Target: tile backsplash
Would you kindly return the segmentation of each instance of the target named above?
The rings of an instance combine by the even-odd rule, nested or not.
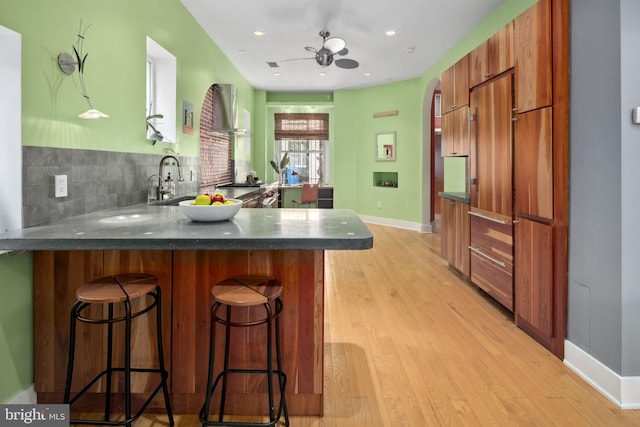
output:
[[[65,218],[110,208],[113,208],[147,202],[148,177],[158,173],[160,161],[164,155],[158,155],[91,150],[69,149],[23,146],[23,176],[22,180],[23,202],[23,226],[27,227],[55,222]],[[200,158],[196,157],[175,156],[180,160],[184,178],[184,182],[176,182],[176,195],[198,193],[199,187]],[[54,175],[67,175],[67,197],[56,198],[54,192]],[[165,167],[165,171],[171,171],[172,176],[179,176],[173,167]],[[191,170],[195,171],[196,180],[191,182]]]

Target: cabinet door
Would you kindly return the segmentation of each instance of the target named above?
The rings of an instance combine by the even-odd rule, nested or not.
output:
[[[515,192],[514,190],[516,214],[553,220],[553,165],[552,142],[552,106],[518,115],[515,125],[514,173]]]
[[[441,197],[441,256],[448,261],[450,265],[468,277],[470,272],[469,238],[470,240],[469,209],[468,204],[447,199]]]
[[[474,87],[492,78],[514,66],[513,22],[511,22],[494,34],[488,39],[471,51],[469,59],[469,86]]]
[[[454,216],[453,211],[453,201],[445,198],[441,198],[441,257],[445,259],[448,263],[452,258],[452,250],[454,242],[453,233],[453,220]]]
[[[441,111],[443,116],[447,113],[455,108],[455,66],[451,66],[451,67],[444,71],[441,76]]]
[[[488,211],[507,216],[513,216],[512,171],[512,76],[508,73],[501,77],[487,84],[474,89],[471,95],[471,110],[473,115],[472,144],[471,162],[472,166],[472,206]]]
[[[469,252],[470,232],[469,205],[461,202],[454,202],[454,211],[453,213],[454,217],[455,235],[454,233],[453,263],[454,267],[468,277],[470,274],[470,256]]]
[[[441,110],[443,115],[449,112],[468,104],[469,100],[469,55],[467,55],[443,72],[441,76]]]
[[[469,55],[467,55],[462,58],[454,65],[455,75],[455,80],[454,103],[456,109],[469,104]]]
[[[551,338],[553,333],[553,253],[552,226],[520,218],[515,227],[515,256],[517,260],[517,267],[515,273],[515,289],[516,301],[515,306],[516,324],[526,329],[533,329],[544,338]]]
[[[515,94],[516,106],[519,112],[523,112],[551,105],[553,92],[552,81],[552,45],[551,22],[551,9],[550,0],[540,0],[514,20],[514,41],[516,88]]]
[[[441,117],[441,142],[445,149],[444,156],[465,156],[469,154],[469,116],[468,107],[464,106],[446,114]]]

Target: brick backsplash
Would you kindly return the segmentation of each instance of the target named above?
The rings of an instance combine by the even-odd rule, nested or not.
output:
[[[158,155],[91,150],[69,149],[23,146],[23,225],[27,227],[55,222],[68,217],[102,210],[147,202],[148,177],[158,173],[160,161],[164,155]],[[198,157],[177,156],[181,164],[185,181],[176,183],[176,195],[194,194],[199,191],[200,161]],[[68,197],[54,198],[54,175],[67,175],[68,187]],[[174,167],[165,167],[165,171],[172,171],[172,176],[178,177],[177,171],[173,171]],[[190,170],[196,171],[196,180],[190,182]]]

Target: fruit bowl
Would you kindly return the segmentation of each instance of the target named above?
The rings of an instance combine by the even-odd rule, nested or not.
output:
[[[184,215],[185,215],[193,221],[200,222],[212,222],[230,220],[240,209],[242,207],[243,201],[238,199],[228,199],[233,201],[234,203],[230,204],[210,205],[195,205],[193,200],[187,200],[179,202],[179,206]]]

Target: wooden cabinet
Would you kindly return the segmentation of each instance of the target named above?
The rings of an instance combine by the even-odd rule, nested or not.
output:
[[[469,155],[469,110],[466,106],[452,111],[446,114],[441,117],[441,143],[444,147],[444,156],[465,156]]]
[[[519,219],[515,227],[515,255],[518,262],[515,277],[515,288],[516,302],[515,306],[516,324],[547,345],[553,334],[553,311],[554,307],[553,294],[553,226],[523,219]]]
[[[470,156],[471,176],[471,205],[480,209],[511,217],[513,213],[512,174],[512,74],[507,74],[474,89],[471,94],[471,113],[473,117],[471,129],[471,152]]]
[[[511,311],[514,310],[513,264],[514,260],[513,253],[513,227],[511,218],[472,208],[470,212],[470,261],[471,281]]]
[[[448,69],[444,71],[441,77],[441,110],[443,115],[458,108],[469,104],[469,55],[466,55],[452,66]]]
[[[551,0],[540,0],[520,15],[513,21],[514,31],[515,73],[516,78],[515,103],[518,112],[523,112],[551,105],[553,101],[552,60]]]
[[[515,207],[516,215],[530,217],[537,219],[553,220],[553,168],[552,135],[552,106],[518,115],[515,125],[514,171],[515,201]]]
[[[468,246],[469,244],[469,204],[443,198],[441,198],[441,256],[447,260],[451,266],[460,271],[463,275],[468,277],[470,273],[469,252]]]
[[[513,23],[511,22],[482,43],[470,53],[469,62],[469,86],[474,87],[488,80],[513,67],[514,67],[514,60]]]

